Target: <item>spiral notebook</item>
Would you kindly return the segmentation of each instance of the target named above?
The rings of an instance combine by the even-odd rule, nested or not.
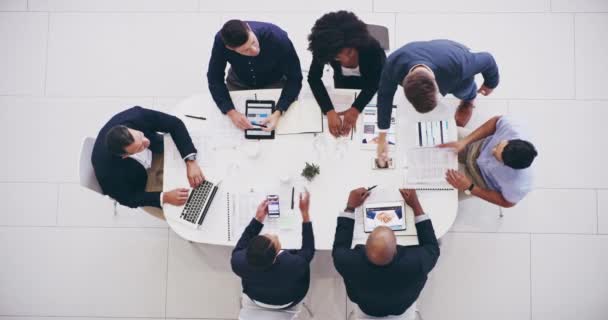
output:
[[[432,147],[414,148],[407,151],[407,161],[408,165],[405,177],[405,187],[420,190],[453,190],[453,187],[445,180],[445,174],[448,169],[458,169],[458,164],[457,155],[452,149],[448,149]]]
[[[237,240],[251,221],[258,205],[263,198],[263,194],[254,192],[247,192],[245,193],[227,193],[226,198],[228,234],[228,241]]]
[[[227,237],[228,241],[238,241],[243,232],[254,217],[257,208],[260,203],[268,192],[252,191],[237,193],[226,193],[227,220],[228,230]],[[283,201],[281,207],[281,213],[279,218],[266,218],[260,234],[267,233],[272,233],[280,236],[283,247],[288,248],[299,248],[301,245],[301,219],[299,210],[289,210],[289,202]],[[287,199],[288,197],[284,195],[280,198]],[[281,194],[275,191],[271,194]]]

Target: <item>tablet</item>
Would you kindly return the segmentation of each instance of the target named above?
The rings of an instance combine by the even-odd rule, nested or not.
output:
[[[246,116],[248,120],[252,123],[256,123],[260,124],[272,114],[275,109],[275,102],[270,100],[246,100]],[[261,129],[263,128],[254,126],[254,129],[249,129],[245,130],[245,139],[274,139],[275,135],[275,130],[268,132]]]
[[[364,208],[363,212],[364,232],[371,233],[377,226],[386,226],[395,231],[401,231],[406,230],[405,209],[403,202],[388,202],[371,204],[367,204]]]

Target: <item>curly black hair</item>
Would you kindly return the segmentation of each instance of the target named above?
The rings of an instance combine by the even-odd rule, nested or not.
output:
[[[312,52],[314,57],[325,63],[333,60],[340,51],[344,48],[360,48],[368,46],[377,41],[370,35],[366,24],[357,17],[354,13],[346,11],[338,11],[325,14],[316,21],[308,38],[309,44],[308,49]]]

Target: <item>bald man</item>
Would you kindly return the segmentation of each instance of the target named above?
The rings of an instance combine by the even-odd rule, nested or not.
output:
[[[357,245],[351,250],[354,225],[354,213],[356,208],[361,206],[369,194],[366,188],[360,188],[351,191],[346,208],[338,218],[332,254],[335,267],[343,278],[348,296],[359,307],[361,314],[358,318],[392,316],[391,319],[408,319],[413,313],[415,308],[409,308],[414,304],[423,288],[427,279],[427,275],[435,265],[440,254],[438,244],[431,221],[424,212],[419,202],[415,190],[407,189],[400,189],[401,196],[414,212],[419,245],[406,247],[397,245],[395,234],[389,227],[377,227],[369,236],[365,245]]]

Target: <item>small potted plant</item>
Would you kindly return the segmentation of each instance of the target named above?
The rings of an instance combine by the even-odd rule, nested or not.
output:
[[[304,178],[306,178],[310,183],[314,177],[320,173],[320,167],[314,163],[310,163],[306,162],[305,168],[303,170],[301,174]]]

